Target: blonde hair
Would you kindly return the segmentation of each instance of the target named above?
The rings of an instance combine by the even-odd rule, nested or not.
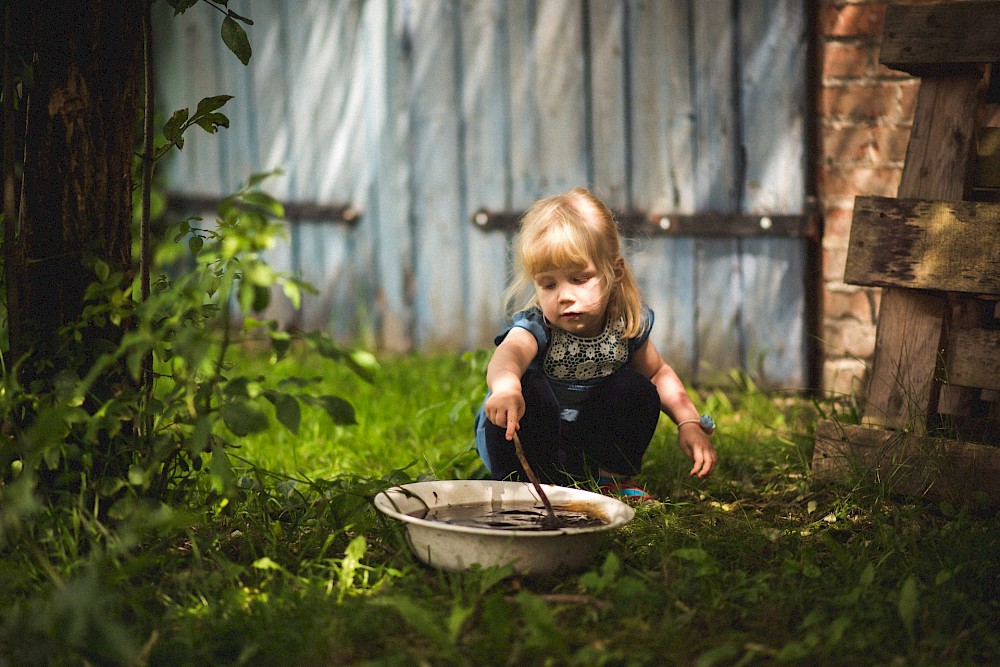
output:
[[[592,261],[608,295],[608,319],[624,318],[625,337],[637,336],[641,327],[641,297],[637,282],[623,257],[618,226],[611,211],[586,188],[578,187],[568,192],[539,200],[521,217],[518,233],[514,241],[515,269],[513,279],[504,296],[504,305],[508,313],[540,305],[533,285],[533,277],[539,273],[558,268],[585,267]],[[525,299],[518,308],[511,307],[521,299]]]

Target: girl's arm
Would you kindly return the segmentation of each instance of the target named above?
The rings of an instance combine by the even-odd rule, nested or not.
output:
[[[538,351],[537,341],[529,331],[519,327],[515,327],[510,330],[494,352],[487,368],[486,380],[490,393],[484,404],[484,410],[487,417],[493,424],[506,429],[506,439],[511,441],[519,425],[519,421],[525,411],[525,403],[522,392],[521,378]]]
[[[662,411],[676,422],[699,419],[698,411],[688,395],[682,382],[672,368],[667,364],[651,342],[647,340],[633,357],[631,364],[649,379],[657,389]],[[678,428],[678,443],[683,452],[694,462],[690,472],[691,476],[706,477],[713,471],[717,460],[717,455],[708,436],[697,423],[688,423]]]

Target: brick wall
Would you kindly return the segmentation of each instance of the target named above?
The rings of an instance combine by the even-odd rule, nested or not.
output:
[[[817,136],[816,195],[826,223],[822,245],[823,287],[821,311],[824,390],[835,393],[861,392],[874,347],[880,291],[846,284],[843,280],[854,198],[858,195],[896,196],[911,126],[919,80],[879,65],[879,45],[887,2],[883,0],[820,0],[817,12],[818,55]]]

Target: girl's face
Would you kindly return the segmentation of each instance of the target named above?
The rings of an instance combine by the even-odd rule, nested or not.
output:
[[[553,326],[580,337],[593,337],[602,333],[605,324],[609,295],[594,263],[591,262],[584,268],[552,269],[533,275],[533,281],[539,303],[544,316]]]

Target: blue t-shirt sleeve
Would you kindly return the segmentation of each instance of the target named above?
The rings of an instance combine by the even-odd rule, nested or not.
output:
[[[628,341],[629,357],[636,352],[645,344],[649,337],[654,323],[654,313],[649,307],[643,304],[641,312],[641,316],[640,331],[636,337]]]
[[[515,313],[509,326],[494,339],[494,344],[499,345],[513,328],[523,328],[533,335],[538,345],[539,350],[544,350],[548,342],[548,334],[544,323],[544,319],[540,310],[537,307]]]

